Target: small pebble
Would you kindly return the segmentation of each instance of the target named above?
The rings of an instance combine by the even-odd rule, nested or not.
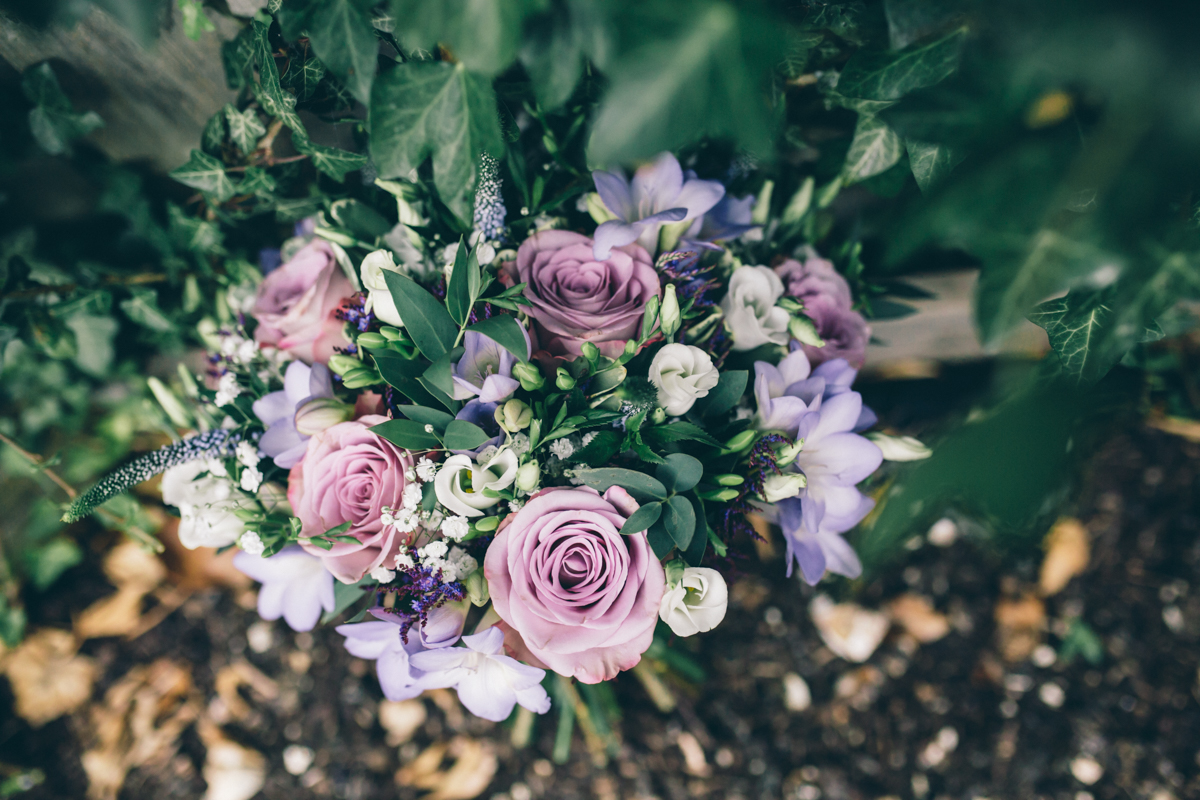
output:
[[[261,654],[266,652],[272,647],[274,638],[271,624],[263,621],[258,621],[249,626],[246,632],[247,639],[249,646],[253,652]]]
[[[547,778],[553,775],[554,769],[553,765],[549,760],[543,759],[539,759],[534,761],[532,766],[534,773],[540,777]]]
[[[1060,708],[1063,704],[1065,700],[1065,692],[1059,684],[1054,682],[1048,682],[1039,687],[1039,697],[1044,704],[1051,708]]]
[[[951,520],[947,518],[943,518],[932,525],[927,534],[927,538],[930,543],[939,547],[949,547],[955,542],[959,534],[956,524]]]
[[[1071,772],[1078,781],[1086,785],[1093,785],[1103,776],[1104,770],[1102,766],[1094,759],[1088,756],[1078,756],[1071,762],[1070,767]]]
[[[1056,651],[1049,645],[1043,644],[1036,647],[1031,655],[1031,659],[1035,666],[1045,669],[1051,667],[1057,659]]]
[[[929,793],[930,787],[929,781],[926,775],[922,773],[914,773],[911,781],[912,791],[915,797],[919,799],[924,797]]]
[[[1179,633],[1183,630],[1185,623],[1184,615],[1179,607],[1174,605],[1169,605],[1164,608],[1162,613],[1163,621],[1170,630],[1175,633]]]
[[[1019,706],[1015,700],[1007,699],[1000,703],[999,709],[1002,716],[1007,719],[1011,719],[1016,716],[1019,711]]]
[[[748,765],[748,770],[751,775],[759,776],[765,773],[767,768],[767,765],[765,761],[759,758],[755,758],[750,761]]]
[[[305,773],[311,765],[314,759],[314,751],[307,747],[293,744],[285,748],[283,752],[284,767],[289,774],[299,776]]]
[[[1091,792],[1081,791],[1076,793],[1074,800],[1094,800],[1094,797]]]
[[[798,800],[818,800],[821,796],[821,791],[819,787],[811,784],[802,784],[793,792],[793,796]]]
[[[1016,693],[1024,693],[1030,690],[1034,686],[1034,682],[1031,676],[1016,674],[1005,675],[1004,683],[1006,690]]]
[[[796,713],[802,712],[808,709],[812,703],[811,691],[806,681],[798,673],[790,672],[783,676],[785,706],[788,711]]]
[[[514,783],[510,789],[510,794],[513,800],[532,800],[533,794],[529,786],[523,783]]]
[[[774,627],[780,625],[783,620],[783,616],[781,610],[773,606],[767,608],[764,612],[764,620],[769,626]]]
[[[714,760],[717,765],[725,770],[734,764],[734,756],[732,751],[726,747],[722,747],[715,752]]]

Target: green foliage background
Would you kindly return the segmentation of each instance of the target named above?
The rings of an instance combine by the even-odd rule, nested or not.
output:
[[[279,244],[293,223],[322,209],[348,244],[374,245],[399,218],[394,191],[431,209],[427,238],[447,244],[471,229],[471,201],[483,152],[501,162],[512,235],[518,241],[545,212],[583,222],[574,199],[591,189],[590,171],[676,149],[701,176],[728,179],[732,195],[757,194],[756,220],[770,220],[759,248],[764,260],[807,243],[836,258],[870,316],[906,314],[904,274],[972,264],[980,269],[975,318],[984,343],[997,343],[1026,317],[1046,329],[1055,353],[1042,364],[1005,370],[985,399],[947,418],[933,459],[886,476],[880,509],[858,538],[868,564],[882,564],[911,532],[953,501],[999,530],[1036,535],[1069,495],[1069,480],[1094,430],[1162,398],[1163,370],[1179,366],[1155,341],[1185,332],[1195,318],[1180,301],[1200,299],[1196,145],[1200,135],[1200,54],[1191,41],[1200,10],[1169,3],[902,0],[823,2],[692,0],[269,0],[222,49],[227,82],[239,97],[210,120],[189,161],[165,178],[105,160],[85,140],[102,119],[74,110],[47,63],[6,84],[0,108],[0,351],[3,355],[0,432],[33,453],[56,454],[64,479],[79,486],[124,456],[140,434],[168,435],[188,419],[170,419],[149,400],[147,375],[188,391],[166,364],[198,342],[195,326],[231,320],[256,277],[259,250]],[[2,449],[6,499],[33,481],[45,492],[34,504],[13,500],[4,535],[5,639],[19,637],[22,578],[42,588],[83,553],[51,520],[63,496],[11,447]],[[164,2],[96,0],[150,47],[169,9]],[[36,24],[71,24],[86,3],[7,1],[6,10]],[[209,18],[231,7],[180,0],[184,29],[194,37],[213,35]],[[49,186],[45,209],[28,203],[30,180]],[[1172,413],[1195,412],[1176,392],[1167,398]],[[84,196],[67,219],[60,208]]]

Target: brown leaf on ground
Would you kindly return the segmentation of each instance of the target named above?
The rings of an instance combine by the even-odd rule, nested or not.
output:
[[[1200,421],[1179,417],[1155,415],[1149,418],[1146,423],[1148,426],[1185,439],[1192,442],[1200,442]]]
[[[891,624],[887,615],[850,603],[835,604],[825,595],[817,595],[810,604],[810,615],[823,641],[836,654],[849,661],[860,663],[866,661],[876,650],[887,634]]]
[[[380,724],[387,733],[386,741],[389,746],[395,747],[407,742],[424,723],[427,717],[427,713],[424,703],[417,698],[412,700],[396,701],[385,700],[379,704],[378,717]]]
[[[1002,658],[1011,663],[1020,662],[1029,656],[1041,640],[1046,618],[1044,603],[1036,596],[1030,594],[1020,599],[1001,600],[995,605],[994,615],[997,626],[997,638]]]
[[[124,541],[113,548],[105,557],[103,567],[105,574],[117,588],[117,593],[95,602],[81,613],[74,623],[75,634],[84,639],[98,637],[126,635],[138,629],[141,623],[143,598],[166,578],[166,568],[156,556],[132,541]]]
[[[130,769],[147,764],[166,764],[177,751],[179,735],[199,716],[200,698],[193,686],[189,668],[167,659],[160,659],[150,664],[135,667],[108,689],[102,702],[92,706],[90,716],[91,747],[80,758],[89,780],[88,796],[93,800],[111,800],[117,796]]]
[[[38,727],[83,705],[90,697],[97,670],[91,658],[77,654],[78,642],[70,632],[54,629],[42,629],[30,635],[4,659],[3,669],[12,687],[17,714],[34,726]]]
[[[951,628],[947,616],[936,611],[928,599],[919,595],[909,593],[897,597],[888,604],[887,611],[893,620],[901,625],[904,629],[921,643],[929,643],[939,640],[948,634]]]
[[[211,721],[204,719],[198,727],[199,734],[207,749],[206,763],[203,769],[203,776],[208,785],[204,800],[248,800],[256,795],[265,783],[267,768],[266,758],[259,752],[245,747],[229,738]]]
[[[498,768],[498,760],[490,743],[459,736],[446,743],[435,743],[420,754],[411,762],[397,771],[395,778],[397,785],[431,790],[424,800],[471,800],[481,795],[490,783]],[[445,770],[440,769],[446,758],[454,759],[452,764]]]
[[[249,688],[263,700],[272,700],[278,696],[278,684],[245,660],[240,660],[220,669],[215,679],[215,688],[227,714],[235,719],[243,719],[250,714],[250,707],[241,696],[239,692],[240,687],[245,686]]]
[[[1077,518],[1063,518],[1056,522],[1048,534],[1045,542],[1046,554],[1041,567],[1039,579],[1039,588],[1042,595],[1046,597],[1054,595],[1063,589],[1073,577],[1083,572],[1087,568],[1090,558],[1090,539],[1087,529]]]

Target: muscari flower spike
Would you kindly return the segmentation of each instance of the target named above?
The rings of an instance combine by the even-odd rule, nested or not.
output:
[[[177,465],[196,460],[229,455],[243,436],[226,429],[218,428],[166,446],[131,461],[103,478],[75,500],[61,519],[69,524],[87,516],[97,507],[113,497]]]
[[[473,224],[485,241],[497,241],[503,239],[506,211],[501,191],[502,184],[496,159],[486,152],[481,154],[479,179],[475,198]]]

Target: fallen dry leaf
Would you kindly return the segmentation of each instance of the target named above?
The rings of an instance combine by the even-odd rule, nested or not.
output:
[[[911,635],[922,643],[929,643],[939,640],[948,634],[951,628],[948,618],[934,609],[928,599],[922,596],[910,593],[899,596],[888,604],[887,611],[893,621],[897,622]]]
[[[498,760],[490,743],[459,736],[447,743],[435,743],[420,754],[411,762],[397,771],[395,778],[398,785],[431,790],[424,800],[471,800],[482,794],[490,783],[498,768]],[[446,771],[440,768],[446,757],[456,759]]]
[[[1185,439],[1192,442],[1200,442],[1200,421],[1180,417],[1166,416],[1153,416],[1146,420],[1148,426]]]
[[[1001,654],[1006,661],[1013,663],[1021,661],[1028,657],[1040,642],[1046,617],[1044,604],[1039,598],[1031,594],[1016,600],[1000,600],[995,606],[994,615],[997,626],[997,636]]]
[[[83,705],[90,697],[97,670],[92,659],[77,654],[78,642],[70,632],[54,629],[41,629],[27,637],[3,662],[3,669],[9,680],[15,697],[15,709],[18,714],[36,728]]]
[[[214,684],[217,694],[223,705],[225,712],[234,719],[244,719],[251,711],[250,707],[240,695],[239,690],[242,686],[248,687],[263,700],[272,700],[278,696],[278,684],[245,660],[239,660],[220,669],[215,679]]]
[[[1047,535],[1045,544],[1046,554],[1041,567],[1039,579],[1039,587],[1042,595],[1046,597],[1054,595],[1063,589],[1071,579],[1085,570],[1090,559],[1090,541],[1088,531],[1077,518],[1061,518],[1053,527]]]
[[[712,772],[711,766],[707,763],[702,746],[694,735],[686,731],[678,734],[676,742],[685,759],[685,771],[689,774],[701,778],[710,776]]]
[[[878,647],[888,632],[890,621],[887,615],[866,609],[853,603],[834,604],[827,595],[818,595],[810,604],[810,614],[824,642],[833,652],[849,661],[858,662],[866,661]]]
[[[208,787],[203,800],[248,800],[257,794],[264,784],[266,777],[266,758],[259,752],[245,747],[230,739],[214,724],[206,719],[198,727],[199,734],[207,749],[207,754],[203,774]]]
[[[379,704],[378,718],[387,735],[386,740],[389,746],[395,747],[408,741],[427,719],[427,713],[424,703],[418,699],[400,701],[385,700]]]
[[[92,604],[79,615],[74,624],[75,633],[83,639],[99,637],[127,635],[139,628],[141,623],[143,598],[157,587],[166,576],[166,568],[158,558],[132,541],[124,541],[113,548],[105,557],[103,567],[105,574],[117,588],[117,592]]]
[[[135,667],[108,689],[102,701],[90,709],[90,747],[80,758],[89,780],[88,796],[93,800],[111,800],[117,796],[130,769],[150,763],[165,763],[176,753],[180,734],[199,716],[200,701],[187,667],[166,659],[160,659],[150,664]]]

